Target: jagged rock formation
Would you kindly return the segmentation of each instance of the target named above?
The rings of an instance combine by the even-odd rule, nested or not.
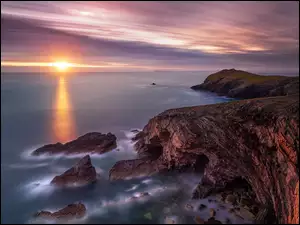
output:
[[[81,159],[71,168],[66,171],[62,174],[58,176],[55,176],[51,183],[57,186],[81,185],[84,185],[92,183],[96,181],[96,171],[94,167],[91,162],[90,156],[88,155],[87,155]]]
[[[65,207],[64,208],[52,213],[53,212],[45,211],[41,211],[35,214],[34,216],[40,218],[57,220],[66,219],[71,219],[80,218],[84,216],[86,212],[86,208],[84,204],[80,203],[73,203],[75,204],[70,204]]]
[[[280,223],[299,223],[299,174],[298,165],[299,139],[299,94],[290,96],[285,96],[236,101],[225,103],[201,106],[189,107],[168,110],[151,119],[138,136],[135,147],[139,154],[143,155],[136,164],[145,167],[167,169],[179,168],[196,165],[200,157],[206,157],[208,160],[201,183],[195,191],[194,197],[204,197],[214,192],[222,190],[231,184],[237,179],[243,179],[250,185],[255,195],[255,200],[264,206],[271,206]],[[128,175],[136,174],[136,166],[126,168],[127,173],[123,173],[123,167],[117,163],[111,170],[110,177],[124,178]],[[151,163],[148,162],[151,157]]]
[[[290,95],[298,93],[299,95],[299,77],[275,76],[264,76],[251,73],[239,70],[231,69],[226,69],[210,75],[209,75],[202,84],[190,87],[195,90],[206,90],[210,91],[215,92],[221,95],[225,95],[230,97],[247,99],[251,98],[273,96],[279,96]]]
[[[60,143],[52,144],[45,145],[40,148],[37,149],[31,154],[36,156],[38,155],[45,154],[58,154],[62,153],[67,154],[92,153],[96,153],[101,154],[109,151],[115,148],[116,148],[116,137],[114,134],[110,133],[106,134],[102,134],[98,132],[91,132],[79,137],[75,140],[68,142],[64,144]]]

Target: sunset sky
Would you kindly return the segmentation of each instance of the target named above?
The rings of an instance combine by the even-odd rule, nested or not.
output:
[[[279,72],[298,72],[299,64],[299,2],[192,2],[101,2],[27,1],[2,1],[1,6],[1,66],[4,71],[29,71],[37,69],[44,69],[52,62],[63,61],[71,63],[78,69],[97,71],[190,70],[217,70],[225,68],[235,68],[253,71]]]

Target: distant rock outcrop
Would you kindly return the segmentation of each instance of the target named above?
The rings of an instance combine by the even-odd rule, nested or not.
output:
[[[266,76],[254,74],[244,71],[232,69],[226,69],[210,75],[209,75],[202,84],[190,87],[195,90],[205,90],[215,92],[221,95],[225,95],[229,97],[238,98],[242,98],[247,99],[252,98],[274,96],[281,96],[286,95],[299,94],[299,77],[275,76]]]
[[[52,144],[45,145],[35,150],[32,154],[32,155],[51,154],[49,155],[62,153],[65,154],[69,154],[92,153],[96,153],[101,154],[109,151],[115,148],[116,148],[116,137],[114,134],[110,133],[106,134],[102,134],[98,132],[91,132],[81,136],[75,140],[68,142],[64,144],[60,143]]]
[[[96,171],[91,162],[90,156],[86,154],[86,156],[79,160],[79,162],[71,168],[67,170],[67,171],[60,175],[55,177],[54,178],[51,182],[51,184],[53,184],[57,186],[61,186],[80,185],[84,185],[92,183],[96,181]]]
[[[74,204],[70,204],[68,205],[64,208],[58,211],[51,213],[53,212],[45,211],[41,211],[35,214],[34,216],[38,218],[48,219],[55,220],[61,220],[74,219],[83,218],[81,217],[85,216],[86,210],[86,208],[84,204],[80,203],[76,203]]]

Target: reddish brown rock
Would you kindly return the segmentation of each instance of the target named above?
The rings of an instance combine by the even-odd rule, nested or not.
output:
[[[54,179],[50,183],[58,186],[81,185],[84,185],[92,183],[96,181],[97,177],[96,171],[91,162],[90,156],[88,154],[84,157],[75,165],[62,174],[58,176],[54,177]]]
[[[102,134],[98,132],[91,132],[81,136],[75,140],[68,142],[64,144],[60,143],[44,145],[44,146],[35,150],[32,154],[33,155],[50,154],[50,155],[63,153],[66,154],[92,153],[96,153],[101,154],[109,151],[115,148],[116,148],[116,136],[110,133],[106,134]]]
[[[153,159],[146,158],[142,158],[144,159],[124,160],[120,161],[115,164],[111,169],[109,173],[109,179],[112,181],[122,179],[129,179],[144,176],[149,176],[164,170],[166,169],[166,166],[161,163],[161,159],[151,160]]]
[[[209,159],[205,169],[202,182],[194,193],[194,197],[201,198],[218,191],[222,190],[231,183],[238,179],[243,180],[251,186],[256,201],[274,211],[280,223],[299,222],[298,212],[299,208],[299,186],[298,164],[297,157],[299,146],[299,94],[290,96],[274,97],[235,101],[220,104],[172,109],[166,111],[151,119],[142,132],[141,138],[137,140],[135,147],[139,154],[143,153],[148,154],[159,154],[160,164],[166,165],[170,169],[192,165],[196,165],[198,157],[205,157]],[[141,160],[138,167],[143,167]]]
[[[51,213],[53,212],[45,211],[41,211],[35,214],[35,218],[36,217],[47,219],[56,219],[54,220],[61,219],[70,219],[81,218],[85,215],[86,211],[86,208],[84,204],[80,203],[76,203],[74,204],[70,204],[68,205],[64,208],[58,211]]]

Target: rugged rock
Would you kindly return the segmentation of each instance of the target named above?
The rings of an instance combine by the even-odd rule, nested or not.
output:
[[[90,156],[88,154],[84,157],[75,165],[62,174],[58,176],[54,177],[54,179],[50,183],[58,186],[83,185],[92,183],[96,181],[96,175],[97,177],[96,171],[91,162]]]
[[[216,213],[215,209],[211,208],[210,207],[209,212],[211,217],[213,217],[217,214]]]
[[[58,154],[62,153],[67,154],[92,153],[96,153],[101,154],[109,151],[115,148],[116,148],[116,136],[110,133],[106,134],[102,134],[98,132],[91,132],[81,136],[75,140],[68,142],[64,144],[60,143],[44,145],[44,146],[35,150],[32,154],[33,155],[50,154]]]
[[[199,211],[200,209],[200,211],[206,208],[207,208],[207,206],[203,204],[200,204],[198,208]]]
[[[153,160],[149,158],[141,158],[143,159],[126,160],[118,161],[111,169],[109,173],[109,179],[112,181],[122,179],[128,179],[140,177],[145,176],[149,176],[161,171],[162,171],[167,168],[161,163],[161,159]]]
[[[206,90],[218,93],[218,94],[236,98],[251,98],[273,96],[279,96],[295,94],[299,94],[299,77],[275,76],[267,76],[259,75],[239,70],[231,69],[226,69],[210,75],[209,75],[202,84],[190,87],[195,90]]]
[[[135,168],[155,167],[155,163],[169,169],[191,166],[195,166],[204,158],[208,159],[203,178],[194,194],[194,198],[203,198],[214,192],[222,191],[237,180],[245,181],[253,191],[255,200],[265,207],[271,206],[280,223],[286,223],[299,222],[299,175],[297,155],[299,151],[299,95],[291,95],[238,101],[202,106],[188,107],[168,110],[151,119],[142,132],[141,137],[134,146],[139,154],[155,154],[157,159],[150,162],[145,160],[135,161],[138,166],[131,166],[123,172],[124,165],[117,165],[119,173],[132,174]],[[159,172],[160,168],[151,171]]]
[[[35,217],[47,219],[56,219],[54,220],[61,219],[70,219],[81,218],[85,215],[86,211],[86,208],[84,204],[80,203],[76,203],[74,204],[70,204],[68,205],[64,208],[58,211],[51,213],[53,212],[45,211],[41,211],[35,214]]]

